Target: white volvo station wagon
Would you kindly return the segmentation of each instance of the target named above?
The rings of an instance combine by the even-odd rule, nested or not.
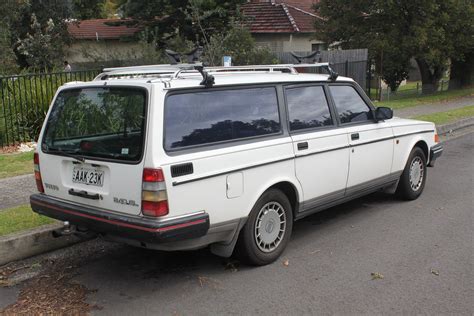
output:
[[[294,221],[324,209],[379,190],[398,194],[403,199],[414,200],[421,194],[426,182],[427,170],[443,152],[433,123],[392,117],[392,111],[387,108],[375,108],[359,86],[350,78],[339,77],[330,70],[330,75],[297,72],[299,68],[329,66],[324,64],[209,68],[193,65],[162,65],[106,69],[94,81],[69,83],[59,88],[50,108],[39,138],[38,149],[34,156],[36,184],[40,193],[31,196],[31,205],[35,212],[69,223],[77,233],[95,232],[109,239],[141,247],[168,251],[197,249],[209,246],[213,253],[227,258],[235,251],[248,263],[258,265],[269,264],[279,257],[289,242]]]

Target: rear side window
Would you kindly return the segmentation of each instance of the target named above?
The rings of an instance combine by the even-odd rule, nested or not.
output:
[[[300,87],[287,89],[286,92],[290,124],[290,131],[328,126],[332,125],[332,119],[330,113],[328,104],[322,86],[309,86],[307,87]]]
[[[280,132],[280,121],[276,91],[274,87],[239,89],[225,90],[209,90],[205,91],[171,95],[166,99],[164,123],[165,127],[165,150],[171,150],[191,146],[200,145],[271,134]]]
[[[351,86],[330,86],[329,88],[335,104],[336,108],[338,112],[341,123],[349,123],[365,121],[372,120],[373,118],[372,112],[367,104],[363,100],[356,90]]]

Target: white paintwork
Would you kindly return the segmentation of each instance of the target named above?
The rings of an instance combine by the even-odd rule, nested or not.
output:
[[[204,149],[190,153],[173,155],[166,153],[163,147],[163,106],[166,95],[170,90],[186,88],[202,88],[199,84],[202,77],[193,74],[165,83],[157,79],[118,79],[99,82],[77,83],[60,88],[95,86],[140,86],[149,90],[149,103],[144,160],[135,166],[117,163],[87,161],[101,166],[106,174],[104,188],[86,187],[89,192],[102,194],[105,199],[94,201],[72,196],[67,193],[68,188],[80,189],[85,187],[71,183],[72,158],[44,154],[39,146],[40,165],[43,182],[59,186],[60,190],[56,191],[46,188],[46,194],[70,202],[91,206],[114,212],[140,216],[140,206],[126,206],[112,202],[114,196],[136,201],[141,205],[142,177],[143,168],[163,168],[170,212],[165,218],[181,216],[203,210],[209,214],[211,226],[221,223],[247,217],[259,197],[270,187],[281,182],[289,182],[296,191],[298,201],[303,202],[403,170],[410,152],[418,141],[424,142],[428,148],[434,145],[434,132],[414,134],[358,146],[350,146],[378,139],[436,129],[432,123],[396,118],[382,122],[335,128],[292,135],[286,134],[276,138],[263,138],[259,141],[214,149]],[[327,82],[327,76],[314,74],[244,73],[216,73],[216,86],[237,85],[247,85],[265,83]],[[169,166],[192,161],[194,168],[193,174],[172,178]],[[308,141],[308,150],[298,152],[297,143]],[[351,141],[350,134],[356,132],[360,134],[359,141]],[[353,84],[352,79],[339,77],[337,81]],[[198,181],[179,183],[204,177]]]
[[[347,183],[347,187],[351,187],[384,176],[389,175],[391,172],[394,140],[390,139],[384,141],[376,142],[358,146],[356,145],[383,139],[393,137],[393,132],[389,122],[381,122],[377,123],[372,123],[345,128],[351,146],[354,145],[350,151],[350,163],[349,174]],[[359,140],[351,140],[351,136],[354,132],[359,134]]]

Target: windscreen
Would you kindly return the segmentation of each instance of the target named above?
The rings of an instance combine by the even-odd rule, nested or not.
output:
[[[140,161],[143,150],[145,122],[146,94],[145,90],[137,88],[105,87],[99,88],[66,89],[60,92],[56,99],[48,119],[42,142],[42,148],[44,152],[68,155],[127,161]]]

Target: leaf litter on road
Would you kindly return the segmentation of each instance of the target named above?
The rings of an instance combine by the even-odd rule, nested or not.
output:
[[[371,274],[372,280],[383,279],[384,279],[384,275],[378,272],[372,272]]]
[[[439,270],[438,270],[431,268],[431,273],[434,275],[439,276],[440,272],[439,274]]]

